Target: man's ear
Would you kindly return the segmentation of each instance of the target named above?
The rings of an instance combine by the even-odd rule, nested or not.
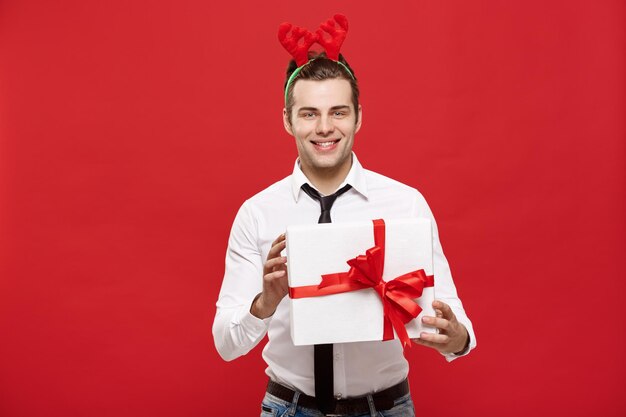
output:
[[[284,127],[287,132],[288,133],[293,136],[293,133],[291,124],[289,120],[288,114],[286,109],[284,107],[283,112],[283,121]]]
[[[357,113],[358,117],[357,123],[356,124],[355,133],[356,133],[360,130],[362,122],[362,106],[359,104]]]

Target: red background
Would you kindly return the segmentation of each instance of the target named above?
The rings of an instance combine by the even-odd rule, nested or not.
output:
[[[227,236],[237,209],[246,198],[290,173],[297,150],[281,123],[283,73],[288,57],[275,38],[278,24],[286,20],[312,28],[339,10],[348,16],[352,27],[343,49],[361,81],[364,124],[354,147],[364,166],[419,188],[433,207],[458,289],[477,332],[478,348],[468,357],[448,364],[433,351],[415,346],[410,352],[412,392],[423,416],[621,415],[626,413],[624,297],[625,293],[624,1],[426,1],[371,3],[318,1],[314,3],[275,2],[145,1],[128,2],[3,0],[0,4],[0,415],[4,417],[73,416],[168,416],[257,415],[265,381],[259,347],[234,362],[224,363],[215,352],[210,331],[222,275]]]

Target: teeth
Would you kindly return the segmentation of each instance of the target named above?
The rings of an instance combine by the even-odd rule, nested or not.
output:
[[[332,141],[328,142],[317,142],[316,145],[323,147],[328,147],[334,144],[335,142],[336,141]]]

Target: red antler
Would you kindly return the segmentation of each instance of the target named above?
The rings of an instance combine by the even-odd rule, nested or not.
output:
[[[334,17],[322,23],[316,31],[317,38],[317,42],[324,47],[328,58],[333,60],[338,61],[339,57],[339,51],[342,44],[346,37],[348,28],[348,22],[346,16],[337,13]],[[326,40],[324,32],[329,34],[330,38]]]
[[[294,58],[298,66],[305,64],[308,60],[308,51],[311,46],[316,40],[316,36],[307,30],[289,23],[283,23],[279,26],[278,35],[279,41],[283,46]]]

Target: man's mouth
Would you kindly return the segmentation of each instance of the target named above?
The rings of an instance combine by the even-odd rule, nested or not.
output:
[[[312,141],[312,142],[316,148],[324,150],[332,149],[340,140],[341,139],[337,139],[335,140],[316,141]]]

